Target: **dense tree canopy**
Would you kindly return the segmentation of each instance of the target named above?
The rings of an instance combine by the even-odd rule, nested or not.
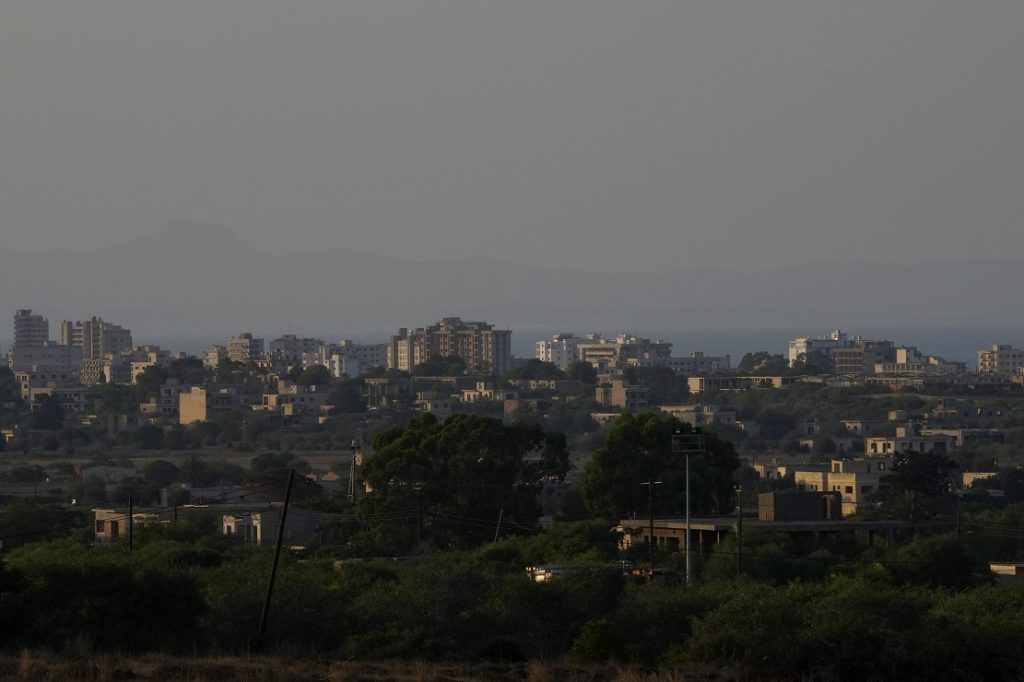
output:
[[[654,490],[654,512],[660,514],[678,514],[685,508],[685,454],[672,453],[672,431],[683,425],[676,418],[659,413],[647,412],[635,415],[625,413],[615,421],[608,433],[605,446],[596,452],[585,470],[582,491],[588,508],[596,515],[607,517],[621,517],[646,508],[647,494],[640,484],[650,480],[662,481]],[[711,433],[705,433],[705,453],[690,455],[691,507],[693,513],[710,513],[731,508],[733,495],[733,476],[739,465],[739,459],[732,445]]]
[[[566,373],[552,363],[543,361],[536,359],[530,359],[523,365],[514,369],[507,374],[506,378],[510,379],[531,380],[562,379],[566,377]]]
[[[361,502],[360,511],[365,518],[395,519],[404,515],[406,523],[380,523],[376,530],[395,551],[404,551],[419,537],[439,547],[470,546],[494,536],[500,515],[503,529],[513,533],[532,529],[540,512],[536,500],[539,483],[548,478],[561,478],[569,468],[564,436],[546,435],[540,427],[521,423],[506,425],[499,420],[465,414],[455,415],[443,424],[427,413],[402,429],[395,427],[378,434],[373,440],[374,454],[363,464],[363,476],[371,490]],[[418,527],[414,517],[418,514],[424,525]]]
[[[436,355],[430,357],[426,362],[416,365],[410,373],[414,376],[460,376],[464,374],[467,368],[465,361],[461,358],[456,356],[446,357]]]

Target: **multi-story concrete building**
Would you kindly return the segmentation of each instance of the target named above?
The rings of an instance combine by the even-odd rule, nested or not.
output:
[[[688,389],[691,394],[697,394],[709,391],[729,390],[733,391],[759,389],[784,388],[799,381],[799,377],[777,375],[773,376],[766,376],[755,375],[751,376],[700,376],[687,378]]]
[[[179,424],[188,425],[198,422],[204,422],[215,415],[238,411],[249,411],[252,406],[260,403],[262,397],[260,393],[255,393],[247,390],[241,386],[216,386],[204,387],[192,386],[189,391],[179,393]]]
[[[47,318],[41,315],[35,314],[29,309],[21,309],[16,311],[14,318],[14,346],[26,347],[41,346],[49,342],[49,323]]]
[[[895,358],[894,344],[890,341],[875,341],[858,339],[845,346],[835,348],[831,352],[835,374],[873,374],[877,364],[892,362]]]
[[[487,381],[478,381],[474,388],[461,390],[460,400],[465,403],[472,403],[490,401],[497,401],[514,400],[518,398],[518,394],[516,390],[508,389],[496,388],[493,382]]]
[[[65,320],[60,322],[60,343],[64,345],[76,346],[82,349],[83,359],[100,359],[107,355],[118,356],[122,353],[133,350],[133,342],[130,330],[111,323],[106,322],[101,318],[93,317],[88,320],[74,322]]]
[[[330,346],[331,353],[356,359],[362,368],[387,367],[388,343],[370,344],[360,344],[348,339],[344,339]]]
[[[1007,344],[994,344],[990,350],[978,350],[978,374],[1008,377],[1020,373],[1024,367],[1024,349],[1019,349]]]
[[[318,364],[327,367],[332,376],[339,378],[343,376],[358,377],[365,371],[374,367],[386,367],[388,362],[388,344],[357,344],[350,340],[343,340],[336,344],[325,345],[314,357],[307,358],[307,364]]]
[[[273,362],[287,367],[296,366],[304,366],[304,359],[309,356],[316,356],[320,354],[325,345],[323,339],[311,338],[301,338],[294,335],[285,335],[270,342],[267,353],[271,356]]]
[[[140,405],[140,412],[145,415],[153,414],[168,418],[175,418],[179,416],[180,394],[189,392],[192,387],[181,383],[177,378],[170,378],[160,388],[157,397],[149,402]]]
[[[61,372],[80,372],[83,356],[81,348],[48,342],[38,345],[30,345],[16,344],[12,346],[8,355],[8,366],[13,371],[27,371],[34,367],[42,367]]]
[[[221,360],[228,359],[228,349],[224,346],[215,344],[204,351],[203,356],[203,360],[204,366],[211,368],[217,368]]]
[[[86,393],[86,389],[77,379],[77,372],[62,372],[36,366],[27,371],[19,371],[14,373],[22,399],[34,407],[36,399],[45,395],[50,395],[58,399],[65,411],[69,413],[82,414],[86,411],[88,404]]]
[[[49,341],[49,322],[44,316],[35,314],[29,309],[17,310],[14,316],[14,342],[7,355],[8,367],[13,371],[28,371],[37,366],[61,372],[72,370],[77,371],[82,359],[82,350]]]
[[[736,411],[724,409],[717,405],[663,405],[659,409],[693,426],[705,426],[718,425],[735,426],[737,421]]]
[[[255,338],[251,332],[245,332],[236,337],[232,337],[228,343],[228,358],[233,361],[245,363],[258,361],[264,355],[264,340],[260,338]]]
[[[389,340],[387,354],[389,368],[407,371],[435,356],[461,358],[468,368],[485,371],[500,376],[508,373],[512,365],[511,342],[511,330],[494,330],[493,325],[482,322],[466,322],[457,317],[449,317],[431,326],[410,331],[404,327]]]
[[[667,365],[671,359],[672,343],[665,340],[654,341],[629,334],[618,334],[613,341],[595,333],[589,335],[583,340],[579,340],[576,345],[577,359],[590,364],[601,372],[611,372],[624,369],[630,366],[648,366]]]
[[[251,406],[254,411],[275,415],[290,423],[305,419],[316,419],[327,414],[330,407],[328,403],[328,387],[312,385],[306,386],[282,380],[278,382],[276,393],[264,393],[259,404]]]
[[[680,376],[690,376],[702,374],[711,374],[719,372],[728,372],[731,368],[731,359],[730,355],[718,356],[709,356],[701,352],[692,352],[686,357],[670,357],[664,364]]]
[[[821,351],[828,355],[835,349],[848,346],[853,341],[848,334],[840,330],[835,330],[827,337],[812,338],[808,337],[799,337],[790,341],[788,348],[788,362],[792,365],[817,351]]]
[[[893,461],[891,457],[874,457],[858,459],[832,459],[830,468],[826,471],[795,471],[794,478],[797,488],[821,492],[838,492],[842,497],[842,512],[844,517],[855,515],[867,509],[867,503],[871,502],[877,494],[887,488],[886,477],[891,474]]]
[[[550,363],[555,365],[564,371],[568,370],[570,365],[579,359],[577,350],[577,346],[582,340],[570,333],[560,333],[554,335],[551,340],[544,340],[536,342],[536,358],[541,361]]]
[[[892,455],[905,452],[932,453],[944,454],[952,452],[956,445],[956,438],[951,435],[942,434],[936,435],[922,435],[922,427],[918,424],[896,426],[896,435],[892,437],[865,437],[865,454],[871,457],[877,456]]]
[[[629,383],[626,379],[619,377],[600,379],[595,390],[595,399],[598,404],[603,406],[620,408],[631,411],[645,410],[649,405],[649,388]]]
[[[145,345],[137,348],[129,353],[123,355],[122,359],[127,361],[130,369],[130,383],[135,384],[139,376],[152,367],[156,366],[165,367],[171,363],[172,359],[171,352],[152,345]]]

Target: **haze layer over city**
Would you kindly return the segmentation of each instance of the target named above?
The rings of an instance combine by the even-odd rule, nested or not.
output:
[[[0,5],[0,680],[400,680],[660,682],[807,679],[1024,680],[1024,135],[1024,2],[751,0],[613,2],[609,0],[236,0],[163,2],[73,0]]]

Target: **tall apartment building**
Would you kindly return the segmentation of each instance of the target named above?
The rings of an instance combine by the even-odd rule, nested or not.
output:
[[[876,341],[857,339],[847,346],[834,349],[831,353],[835,374],[873,374],[877,364],[891,363],[895,361],[895,351],[894,344],[890,341]]]
[[[99,360],[109,355],[116,356],[133,349],[133,342],[130,330],[105,321],[101,318],[93,317],[85,321],[61,321],[59,325],[59,339],[61,344],[81,348],[84,360]]]
[[[9,368],[16,372],[42,368],[59,372],[78,372],[82,359],[82,349],[54,343],[49,338],[49,324],[47,318],[34,314],[28,308],[16,311],[14,318],[14,343],[9,350],[7,360]]]
[[[830,356],[834,349],[848,347],[860,337],[850,338],[848,334],[840,330],[834,330],[826,337],[811,338],[807,337],[800,337],[790,341],[788,347],[788,361],[791,366],[803,357],[817,351],[821,351]]]
[[[14,318],[14,345],[24,347],[36,347],[41,346],[49,342],[49,323],[47,318],[41,315],[33,314],[30,309],[22,309],[16,311]]]
[[[264,340],[260,338],[255,338],[250,332],[245,332],[236,337],[232,337],[228,343],[228,358],[235,362],[249,362],[258,360],[264,355]]]
[[[221,360],[228,358],[228,349],[224,346],[215,344],[204,351],[203,356],[203,360],[204,366],[211,368],[216,368],[219,364]]]
[[[978,373],[983,374],[1007,377],[1019,373],[1024,366],[1024,349],[1019,349],[1007,344],[996,344],[989,350],[978,351]]]
[[[672,352],[672,343],[664,340],[654,341],[628,334],[618,334],[614,340],[606,339],[598,334],[591,334],[576,344],[577,358],[592,365],[600,371],[622,370],[629,366],[652,366],[669,364]]]
[[[268,351],[274,360],[291,366],[296,365],[304,365],[304,358],[319,353],[324,347],[324,340],[315,338],[301,338],[294,335],[285,335],[270,342]]]
[[[578,359],[577,345],[583,340],[570,333],[560,333],[554,335],[551,340],[544,340],[536,342],[536,359],[553,364],[566,372],[570,365]]]
[[[858,336],[852,337],[840,330],[835,330],[827,337],[820,337],[816,339],[802,337],[791,340],[788,347],[788,360],[791,365],[815,353],[821,353],[832,361],[835,374],[874,374],[876,364],[885,363],[893,363],[896,359],[896,350],[893,342],[868,340]]]
[[[494,330],[493,325],[482,322],[466,322],[457,317],[449,317],[431,326],[410,331],[404,327],[389,340],[387,352],[388,367],[408,371],[434,356],[462,358],[468,368],[485,370],[497,375],[506,374],[511,368],[511,330]]]

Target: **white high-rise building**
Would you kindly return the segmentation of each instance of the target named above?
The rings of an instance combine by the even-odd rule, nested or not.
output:
[[[581,339],[570,333],[554,334],[552,340],[544,340],[536,342],[536,358],[541,361],[550,363],[555,365],[564,371],[568,370],[570,365],[578,359],[577,346]]]

